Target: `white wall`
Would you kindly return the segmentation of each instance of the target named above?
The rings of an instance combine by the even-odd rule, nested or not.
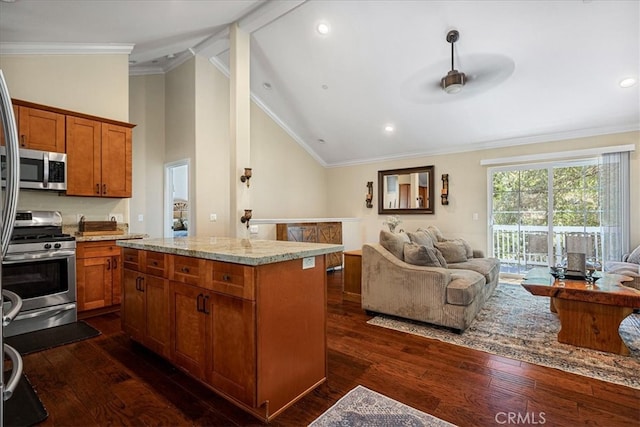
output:
[[[145,233],[151,236],[158,237],[162,236],[163,226],[163,171],[165,144],[165,79],[164,75],[135,76],[130,79],[130,109],[131,121],[137,124],[133,131],[133,138],[132,197],[130,201],[130,232]],[[144,217],[142,223],[138,219],[140,214]]]
[[[113,54],[111,55],[0,55],[0,67],[4,73],[11,96],[14,98],[50,106],[125,122],[129,122],[129,96],[128,55]],[[55,193],[32,191],[20,191],[18,209],[34,209],[57,210],[62,212],[65,225],[75,223],[77,214],[81,213],[91,220],[106,220],[110,213],[123,214],[126,223],[129,217],[129,199],[114,199],[87,197],[60,196]]]
[[[362,242],[377,241],[379,232],[387,215],[378,215],[377,170],[434,165],[435,169],[435,213],[431,215],[399,215],[403,222],[399,227],[409,231],[432,224],[436,225],[447,235],[467,238],[474,247],[488,251],[487,176],[487,167],[481,166],[479,161],[486,159],[618,145],[635,144],[639,150],[640,132],[629,132],[624,133],[495,149],[391,161],[364,165],[332,168],[328,170],[328,181],[327,188],[331,195],[331,202],[328,206],[328,216],[337,217],[362,217],[360,228]],[[640,164],[640,157],[637,151],[631,154],[631,234],[630,239],[632,248],[640,244]],[[439,193],[442,186],[441,177],[444,173],[449,173],[449,206],[440,205]],[[374,209],[365,208],[364,195],[367,181],[374,181]],[[474,213],[478,213],[478,220],[473,220]]]

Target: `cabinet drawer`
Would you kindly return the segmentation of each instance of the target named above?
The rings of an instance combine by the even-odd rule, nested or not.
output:
[[[197,285],[199,285],[205,281],[205,273],[204,265],[206,264],[206,260],[196,258],[173,255],[172,258],[170,274],[170,279],[179,282]]]
[[[115,245],[115,241],[87,242],[78,242],[77,247],[76,257],[79,258],[104,257],[109,256],[117,256],[121,254],[121,248]]]
[[[140,271],[139,266],[139,261],[138,257],[139,251],[135,249],[127,248],[123,248],[124,267],[131,270]]]
[[[236,264],[214,261],[209,262],[212,273],[211,290],[224,294],[250,300],[255,300],[254,273],[255,269],[252,267]]]
[[[145,272],[152,275],[161,277],[165,277],[166,265],[166,258],[164,253],[146,251],[145,264]]]

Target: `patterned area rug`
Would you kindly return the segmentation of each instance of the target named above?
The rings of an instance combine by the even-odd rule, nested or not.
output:
[[[519,285],[500,283],[493,294],[467,330],[460,334],[449,329],[387,316],[379,315],[367,322],[371,324],[421,336],[531,363],[545,366],[635,388],[640,390],[640,314],[632,314],[623,321],[619,331],[622,338],[631,351],[630,356],[622,356],[573,346],[557,342],[557,334],[560,328],[559,318],[549,311],[549,299],[532,295]]]
[[[455,425],[396,401],[376,392],[359,385],[344,396],[323,414],[311,423],[309,427],[325,427],[329,426],[342,427],[360,426],[365,427],[385,427],[396,426],[419,427],[451,427]]]

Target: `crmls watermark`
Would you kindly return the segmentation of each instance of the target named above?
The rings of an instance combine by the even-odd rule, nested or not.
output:
[[[495,420],[497,424],[504,425],[542,425],[546,423],[545,412],[527,412],[523,413],[517,412],[498,412],[495,416]]]

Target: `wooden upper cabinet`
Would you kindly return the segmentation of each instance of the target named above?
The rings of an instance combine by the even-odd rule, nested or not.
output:
[[[15,118],[16,126],[17,128],[19,125],[19,106],[15,105],[13,105],[13,109]],[[5,145],[5,142],[4,131],[1,121],[0,123],[0,145]]]
[[[18,128],[20,148],[58,152],[65,153],[65,116],[59,113],[21,106],[19,108],[19,123]]]
[[[131,197],[132,175],[132,133],[131,128],[73,116],[67,116],[67,165],[68,169],[67,180],[67,195],[80,196],[113,197],[125,198]]]
[[[132,177],[132,132],[130,128],[109,124],[102,124],[102,145],[101,149],[102,171],[102,197],[131,197]]]
[[[67,157],[67,195],[82,196],[100,196],[101,180],[101,164],[100,160],[101,152],[102,124],[97,121],[71,116],[67,116],[66,121]]]

